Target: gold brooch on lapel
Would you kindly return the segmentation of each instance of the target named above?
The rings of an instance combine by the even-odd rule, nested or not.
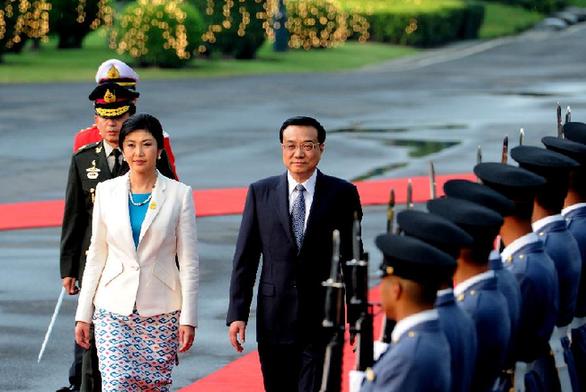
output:
[[[101,145],[95,148],[95,152],[98,154],[102,151],[102,147]]]
[[[92,166],[86,169],[88,179],[93,179],[91,180],[97,179],[98,175],[101,170],[96,167],[96,161],[94,160],[92,160]]]
[[[156,209],[157,207],[157,203],[155,202],[151,202],[149,206],[150,209]]]
[[[95,188],[90,188],[91,201],[93,205],[95,202]]]

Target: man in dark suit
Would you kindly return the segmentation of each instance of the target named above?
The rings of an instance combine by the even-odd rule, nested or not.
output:
[[[231,343],[238,352],[242,349],[253,293],[253,288],[261,254],[263,258],[258,293],[256,318],[258,347],[265,389],[269,391],[316,391],[320,387],[326,341],[321,323],[324,317],[325,288],[321,285],[329,276],[332,253],[332,231],[339,229],[341,242],[340,257],[342,268],[346,268],[343,262],[352,258],[352,229],[354,213],[361,220],[362,214],[358,192],[355,186],[341,179],[325,175],[316,169],[325,147],[326,132],[322,125],[313,118],[300,116],[287,119],[281,127],[279,134],[286,173],[254,182],[249,189],[235,252],[230,288],[230,300],[227,318]],[[346,280],[351,274],[344,273]]]

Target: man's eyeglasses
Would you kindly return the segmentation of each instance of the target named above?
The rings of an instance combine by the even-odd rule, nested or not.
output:
[[[320,143],[310,142],[306,142],[299,144],[299,145],[291,143],[286,144],[282,144],[283,149],[288,152],[294,152],[299,148],[306,152],[310,152],[315,148],[320,145]]]

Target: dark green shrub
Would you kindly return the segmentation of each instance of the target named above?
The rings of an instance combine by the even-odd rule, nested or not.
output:
[[[50,33],[58,35],[58,48],[81,48],[83,40],[88,33],[102,24],[111,24],[112,20],[112,10],[109,4],[109,0],[50,0],[51,5],[50,16]]]
[[[570,2],[567,0],[487,0],[516,6],[520,6],[527,9],[544,13],[548,13],[556,11],[568,6]]]
[[[196,53],[201,42],[201,36],[204,30],[204,21],[198,10],[192,5],[179,0],[139,0],[124,9],[111,33],[110,40],[112,48],[116,49],[119,54],[127,53],[138,61],[142,66],[179,67],[184,66],[192,57]]]
[[[293,48],[302,48],[307,50],[311,48],[327,48],[345,41],[354,35],[359,41],[365,41],[368,37],[368,23],[365,18],[345,11],[335,2],[331,0],[290,0],[286,3],[287,21],[285,25],[289,33],[289,46]]]
[[[190,0],[201,12],[208,27],[203,35],[204,46],[208,54],[216,52],[239,59],[250,59],[255,57],[257,51],[266,39],[265,29],[267,21],[267,0]]]
[[[36,0],[32,1],[24,0],[8,0],[0,3],[0,60],[3,52],[13,52],[17,53],[21,51],[24,45],[29,38],[38,39],[46,37],[49,29],[49,11],[50,5],[44,0]]]
[[[432,9],[419,8],[415,7],[411,9],[405,7],[396,10],[391,7],[378,9],[369,14],[365,15],[370,25],[369,31],[372,40],[397,44],[424,47],[438,46],[459,39],[476,37],[484,16],[484,8],[481,4],[452,2],[443,7],[436,7]]]

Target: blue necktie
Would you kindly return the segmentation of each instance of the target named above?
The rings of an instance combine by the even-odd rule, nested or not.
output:
[[[291,214],[292,227],[296,242],[298,250],[300,251],[303,240],[304,233],[305,213],[305,204],[304,193],[305,189],[303,185],[298,184],[295,189],[298,191],[298,195],[294,202]]]

